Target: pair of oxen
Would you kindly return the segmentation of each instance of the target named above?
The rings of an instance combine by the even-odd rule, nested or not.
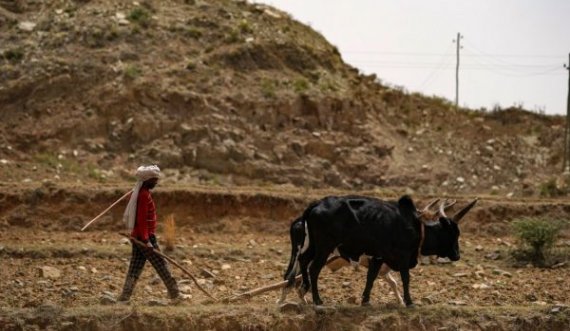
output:
[[[329,196],[311,203],[301,216],[292,223],[290,228],[291,246],[291,255],[289,264],[284,277],[288,282],[282,293],[280,303],[284,300],[288,292],[297,284],[299,297],[304,300],[305,295],[310,289],[314,305],[323,305],[318,290],[318,278],[323,267],[328,264],[333,269],[338,268],[340,261],[360,261],[368,267],[365,289],[362,295],[362,305],[368,305],[374,280],[380,275],[390,284],[399,302],[409,307],[413,305],[409,290],[410,276],[409,271],[417,265],[419,256],[435,256],[456,261],[460,259],[459,242],[459,221],[476,205],[477,199],[473,200],[451,217],[447,216],[446,211],[454,205],[455,201],[442,201],[436,213],[430,209],[438,203],[439,199],[434,200],[421,210],[416,207],[411,197],[406,195],[395,201],[389,201],[363,196]],[[389,274],[390,270],[399,271],[403,286],[404,296],[402,301],[395,281]],[[303,275],[300,284],[295,280],[298,274]]]

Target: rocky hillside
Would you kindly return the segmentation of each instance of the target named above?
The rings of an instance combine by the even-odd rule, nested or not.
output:
[[[302,187],[332,187],[344,189],[374,189],[428,193],[464,193],[516,195],[565,194],[565,183],[554,176],[561,170],[563,119],[510,109],[487,112],[464,109],[454,112],[449,102],[383,86],[375,76],[364,76],[343,62],[341,55],[324,37],[274,8],[232,0],[151,0],[131,1],[109,0],[0,0],[0,153],[1,181],[13,183],[32,183],[46,179],[82,183],[130,181],[132,167],[142,162],[156,162],[166,171],[166,182],[184,184],[231,185],[268,185],[285,184]]]

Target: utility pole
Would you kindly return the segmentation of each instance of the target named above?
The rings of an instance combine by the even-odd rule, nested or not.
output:
[[[457,38],[452,42],[456,42],[457,46],[456,53],[457,60],[456,61],[456,89],[455,104],[455,108],[456,112],[458,110],[459,96],[459,75],[460,55],[460,49],[462,48],[461,44],[461,40],[464,36],[461,35],[461,33],[457,33]]]
[[[566,102],[566,127],[564,130],[564,163],[562,166],[562,171],[566,174],[570,174],[570,167],[568,164],[569,149],[568,146],[568,131],[570,127],[570,54],[568,54],[568,65],[565,64],[564,67],[568,72],[568,99]]]

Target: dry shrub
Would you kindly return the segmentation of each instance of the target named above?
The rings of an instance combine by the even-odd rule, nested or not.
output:
[[[164,234],[165,250],[167,251],[173,251],[176,243],[176,226],[174,216],[175,215],[171,214],[166,217],[166,219],[164,223]]]

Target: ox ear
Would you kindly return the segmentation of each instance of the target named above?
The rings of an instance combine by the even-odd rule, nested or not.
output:
[[[414,203],[412,199],[409,195],[404,195],[398,200],[398,204],[406,208],[413,208],[414,210],[416,209]]]
[[[409,195],[403,195],[398,201],[399,208],[401,213],[404,215],[415,215],[415,214],[417,210],[412,199]]]
[[[474,200],[456,214],[453,216],[451,220],[456,223],[460,223],[459,222],[475,205],[478,201],[478,198],[475,198]]]

